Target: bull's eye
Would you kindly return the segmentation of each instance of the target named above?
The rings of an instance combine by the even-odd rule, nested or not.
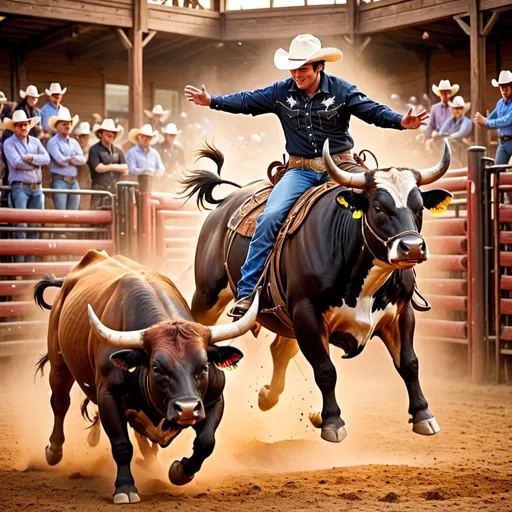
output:
[[[382,213],[382,209],[378,206],[374,206],[373,209],[374,213],[378,214]]]
[[[202,369],[203,373],[206,374],[208,373],[209,369],[209,363],[205,363]]]
[[[160,374],[160,372],[157,366],[152,366],[152,369],[155,376],[159,376]]]

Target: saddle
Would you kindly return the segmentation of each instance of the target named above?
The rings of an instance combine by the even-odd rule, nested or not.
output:
[[[276,315],[284,325],[293,330],[293,327],[286,308],[284,291],[279,273],[281,254],[285,241],[296,233],[303,224],[312,208],[321,197],[334,187],[340,186],[336,183],[331,181],[319,186],[311,188],[302,195],[293,207],[281,228],[271,253],[266,261],[264,270],[259,283],[263,288],[273,307],[263,310],[262,313],[268,313]],[[263,211],[274,186],[271,182],[263,181],[261,187],[239,207],[229,220],[228,227],[231,231],[228,241],[226,255],[226,268],[231,289],[236,294],[236,286],[230,274],[227,261],[232,242],[236,234],[251,238],[254,233],[258,217]]]

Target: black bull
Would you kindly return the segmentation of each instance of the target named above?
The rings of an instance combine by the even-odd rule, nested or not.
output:
[[[435,167],[419,171],[403,168],[394,168],[350,174],[338,169],[330,157],[326,140],[324,157],[331,178],[345,187],[335,187],[316,203],[300,230],[285,242],[279,270],[286,296],[285,301],[294,331],[288,329],[272,315],[262,313],[257,317],[260,323],[278,335],[271,347],[274,364],[273,380],[259,391],[259,406],[264,411],[274,406],[283,390],[287,364],[300,348],[313,368],[315,379],[324,399],[321,413],[310,414],[311,422],[322,430],[322,439],[338,443],[347,435],[335,395],[336,371],[329,354],[329,344],[343,348],[346,358],[360,354],[370,337],[379,336],[388,348],[395,366],[407,388],[414,432],[425,435],[435,434],[440,429],[421,390],[418,374],[418,360],[413,347],[415,317],[411,302],[415,282],[413,267],[428,258],[427,242],[420,236],[423,208],[443,212],[452,195],[442,190],[419,191],[419,186],[431,183],[443,176],[450,164],[450,148],[446,142],[443,158]],[[216,162],[219,176],[207,171],[195,171],[184,181],[190,197],[197,192],[198,205],[207,202],[220,205],[208,216],[200,233],[195,259],[196,290],[193,298],[192,313],[197,322],[213,325],[232,297],[225,268],[228,222],[233,213],[258,189],[258,183],[244,187],[222,200],[213,199],[212,190],[216,185],[228,183],[219,177],[224,155],[213,148],[208,148],[201,153]],[[238,236],[234,239],[227,262],[232,278],[237,281],[248,250],[249,238]],[[264,309],[271,306],[264,292],[259,305]]]

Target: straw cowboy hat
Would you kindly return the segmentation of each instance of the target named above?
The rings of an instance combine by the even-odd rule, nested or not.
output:
[[[281,48],[277,50],[274,56],[274,63],[277,68],[281,70],[292,70],[297,69],[307,63],[319,61],[336,62],[342,59],[343,54],[339,49],[330,47],[322,48],[320,40],[311,34],[303,34],[295,37],[291,42],[289,52]]]
[[[6,103],[8,100],[3,91],[0,91],[0,103]]]
[[[38,98],[43,94],[38,94],[38,90],[37,87],[33,85],[29,85],[26,89],[25,91],[21,89],[19,90],[19,94],[22,99],[23,99],[27,96]]]
[[[50,83],[50,88],[45,90],[46,94],[50,96],[54,94],[64,94],[68,91],[66,86],[63,90],[61,87],[60,83]]]
[[[162,106],[162,105],[157,104],[159,105],[155,105],[151,111],[147,110],[144,110],[145,113],[147,117],[152,118],[156,115],[162,115],[166,116],[169,114],[169,110],[164,110]]]
[[[128,140],[136,145],[138,143],[138,139],[139,135],[143,135],[148,136],[152,138],[151,143],[153,143],[157,140],[158,136],[158,130],[154,130],[150,124],[145,124],[142,128],[138,129],[138,128],[131,129],[128,135]]]
[[[512,83],[512,72],[509,70],[502,70],[497,81],[493,78],[491,82],[494,87],[497,87],[505,85]]]
[[[432,90],[435,95],[440,96],[440,92],[443,91],[450,91],[450,96],[452,96],[456,94],[460,88],[458,84],[455,84],[452,86],[449,80],[441,80],[437,86],[434,83],[432,86]]]
[[[463,111],[465,115],[471,108],[471,103],[469,102],[465,102],[463,97],[461,96],[456,96],[453,100],[448,103],[449,107],[456,108],[463,108],[464,110]]]
[[[71,128],[71,132],[77,124],[79,120],[79,116],[77,114],[72,117],[68,109],[60,109],[58,116],[51,116],[48,121],[48,129],[56,131],[56,127],[58,122],[62,121],[67,122],[72,122]]]
[[[4,118],[4,128],[14,132],[14,124],[18,123],[27,122],[29,123],[29,130],[35,126],[39,123],[41,118],[37,116],[31,118],[27,118],[26,112],[23,110],[17,110],[13,112],[12,118]]]
[[[93,131],[96,137],[100,138],[99,132],[104,131],[109,131],[117,134],[116,137],[125,130],[121,125],[116,125],[112,119],[104,119],[101,124],[102,125],[96,124],[93,127]]]
[[[183,130],[178,130],[176,124],[174,123],[169,123],[161,130],[162,134],[167,135],[179,135],[182,131]]]
[[[89,135],[91,134],[91,130],[89,122],[85,121],[80,123],[79,123],[75,131],[75,135],[79,136],[84,135]]]

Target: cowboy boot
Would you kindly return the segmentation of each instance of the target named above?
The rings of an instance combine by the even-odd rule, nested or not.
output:
[[[251,306],[254,299],[255,294],[256,290],[248,296],[240,299],[235,303],[231,309],[227,314],[228,316],[233,318],[235,321],[244,316]]]

